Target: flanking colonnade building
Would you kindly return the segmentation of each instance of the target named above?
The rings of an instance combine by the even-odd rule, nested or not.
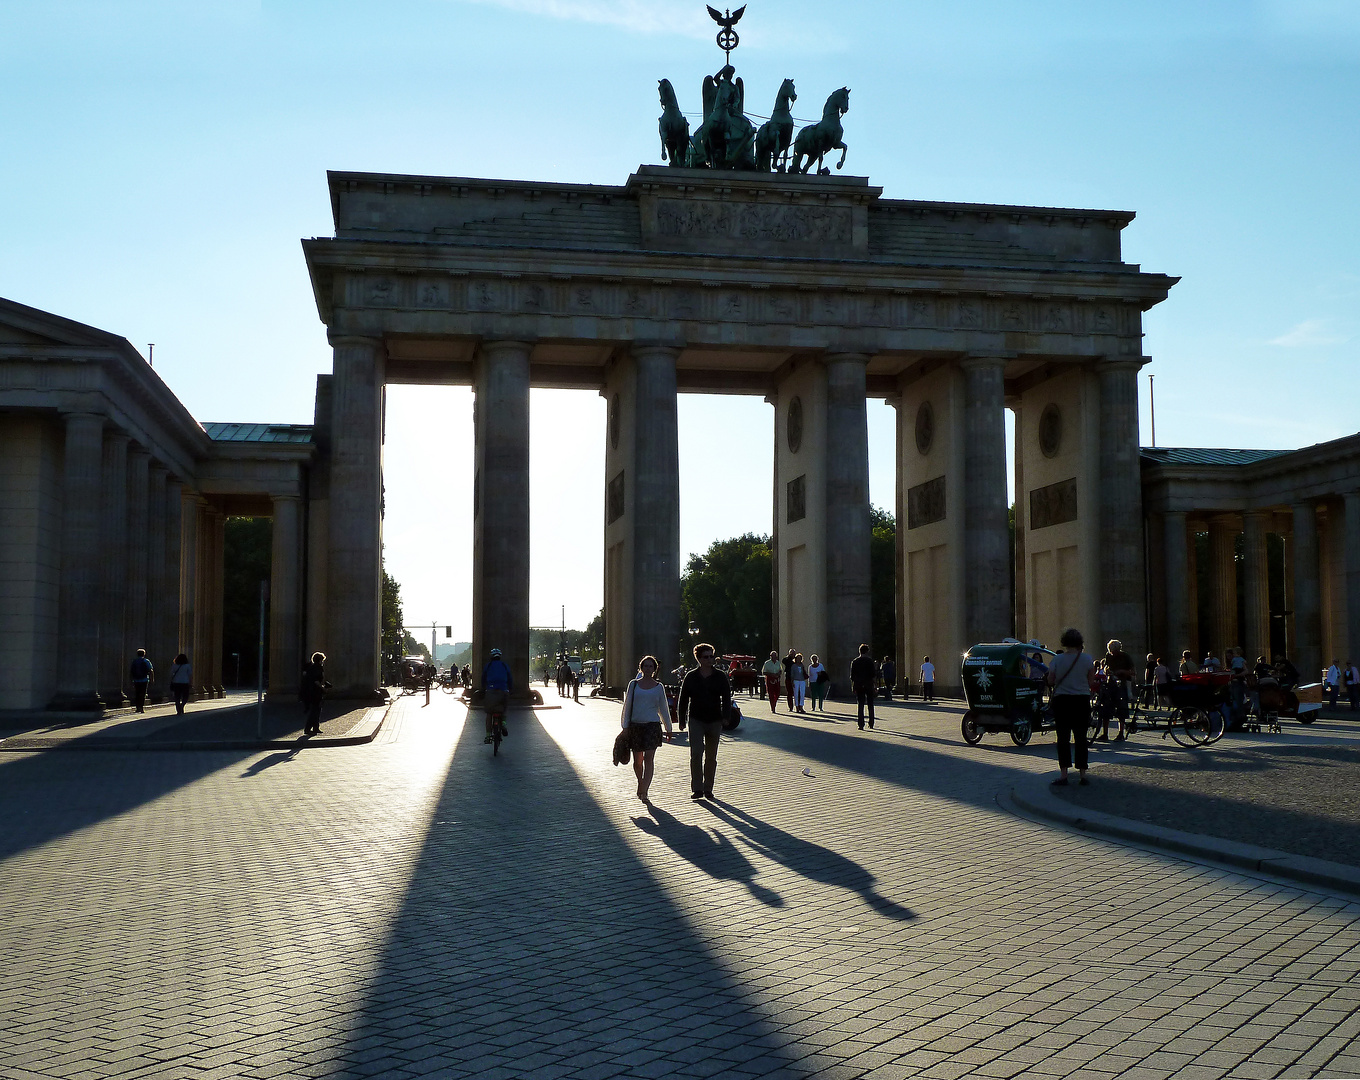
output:
[[[1143,363],[1142,316],[1176,281],[1122,261],[1120,236],[1132,213],[890,200],[864,178],[748,174],[643,166],[620,187],[357,173],[329,174],[336,235],[302,242],[319,312],[335,354],[331,374],[319,376],[314,426],[198,425],[123,339],[11,304],[0,310],[0,447],[16,463],[0,501],[0,549],[6,594],[23,599],[4,614],[2,655],[34,672],[23,690],[0,690],[6,708],[89,702],[106,688],[135,640],[150,641],[163,666],[177,647],[197,654],[203,693],[220,692],[221,520],[232,513],[275,517],[270,690],[291,692],[304,651],[325,650],[337,693],[366,697],[378,687],[384,389],[389,383],[470,385],[475,393],[473,667],[499,646],[523,687],[528,677],[530,387],[596,390],[607,400],[604,545],[607,683],[623,685],[639,655],[674,656],[681,637],[677,393],[756,394],[774,406],[774,648],[820,653],[840,685],[870,624],[867,399],[884,398],[897,409],[897,651],[908,672],[928,653],[940,664],[942,687],[957,681],[953,661],[973,642],[1014,634],[1052,643],[1063,624],[1081,625],[1092,643],[1119,636],[1131,650],[1191,648],[1186,601],[1166,595],[1179,573],[1174,534],[1192,544],[1199,513],[1219,510],[1138,447],[1138,372]],[[1360,524],[1337,512],[1360,492],[1356,447],[1343,440],[1325,491],[1308,489],[1329,532],[1321,561],[1293,560],[1294,581],[1339,564],[1350,576]],[[1360,601],[1342,588],[1319,621],[1318,649],[1350,640]],[[1015,411],[1014,480],[1018,509],[1011,561],[1005,409]],[[1241,484],[1219,498],[1225,514],[1255,507]]]

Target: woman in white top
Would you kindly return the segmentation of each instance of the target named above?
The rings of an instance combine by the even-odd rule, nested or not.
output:
[[[817,654],[811,654],[811,661],[808,671],[808,681],[813,710],[825,711],[824,704],[829,683],[823,676],[827,670],[821,663]]]
[[[169,677],[170,688],[174,699],[177,714],[183,715],[188,698],[190,694],[192,682],[192,667],[186,654],[180,653],[175,658],[171,666]]]
[[[672,731],[669,705],[664,685],[655,678],[660,664],[653,656],[647,655],[639,663],[639,675],[627,686],[621,718],[621,727],[628,732],[628,744],[633,756],[633,767],[638,779],[637,798],[650,806],[648,794],[653,775],[655,751],[662,743],[662,729],[664,725],[666,741],[671,739]]]

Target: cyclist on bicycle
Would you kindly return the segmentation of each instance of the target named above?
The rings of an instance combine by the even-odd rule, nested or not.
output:
[[[503,660],[501,650],[493,648],[490,653],[490,658],[483,671],[483,680],[484,702],[486,717],[486,734],[483,743],[493,743],[494,723],[500,722],[502,738],[508,734],[504,721],[505,712],[510,690],[513,688],[510,670]]]

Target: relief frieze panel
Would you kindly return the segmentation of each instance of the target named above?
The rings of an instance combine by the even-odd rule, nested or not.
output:
[[[850,207],[830,207],[705,201],[661,198],[656,203],[656,227],[658,235],[681,238],[808,243],[851,243],[853,236],[853,219]]]

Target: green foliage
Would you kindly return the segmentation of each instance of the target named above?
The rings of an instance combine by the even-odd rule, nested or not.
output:
[[[382,678],[385,685],[393,685],[397,680],[397,665],[403,654],[404,645],[402,628],[404,620],[399,584],[383,569],[382,574],[381,615],[382,637]]]
[[[720,653],[741,653],[759,656],[772,648],[772,566],[769,537],[749,533],[732,539],[715,541],[705,554],[692,556],[682,577],[682,608],[687,627],[698,627],[698,638],[712,643]]]
[[[255,686],[257,680],[259,625],[259,584],[270,579],[272,557],[272,519],[232,517],[224,522],[223,561],[224,576],[223,587],[222,675],[225,682],[234,682],[237,669],[234,653],[240,654],[240,681],[242,686]],[[171,657],[153,658],[167,671]],[[266,604],[266,632],[268,627],[268,604]],[[266,639],[266,665],[268,658],[268,643]]]
[[[893,515],[877,507],[870,506],[871,538],[870,557],[871,591],[871,635],[870,642],[872,654],[877,660],[887,656],[897,657],[896,580],[896,523]]]

